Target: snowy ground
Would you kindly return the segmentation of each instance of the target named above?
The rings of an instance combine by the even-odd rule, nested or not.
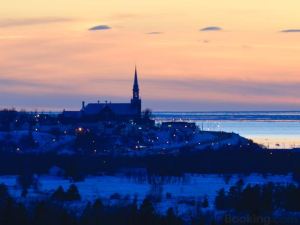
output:
[[[173,178],[163,181],[159,178],[155,178],[156,182],[150,184],[146,177],[127,177],[122,175],[114,176],[95,176],[86,178],[84,181],[78,182],[76,184],[82,197],[83,203],[100,198],[111,204],[117,200],[112,200],[111,196],[116,193],[120,194],[121,198],[133,199],[135,196],[140,203],[148,194],[160,196],[162,200],[155,205],[160,212],[165,212],[168,207],[173,207],[180,212],[188,210],[195,210],[199,202],[206,196],[208,197],[210,210],[214,207],[214,201],[217,191],[224,187],[226,191],[240,179],[243,179],[245,185],[250,184],[263,184],[269,182],[285,184],[294,182],[291,175],[269,175],[265,176],[254,174],[247,176],[237,175],[225,176],[212,174],[194,175],[188,174],[181,178]],[[66,190],[71,183],[70,181],[59,177],[51,176],[40,176],[39,181],[40,185],[39,192],[32,190],[29,191],[28,199],[42,198],[50,195],[60,184]],[[8,185],[11,195],[16,197],[20,197],[21,191],[16,182],[17,176],[0,176],[0,182]]]
[[[162,152],[165,154],[174,154],[178,153],[179,149],[186,146],[192,147],[196,151],[200,151],[209,148],[215,150],[223,149],[224,146],[233,146],[242,147],[242,145],[249,145],[249,140],[242,137],[237,134],[232,133],[216,132],[201,131],[197,129],[193,130],[186,128],[182,130],[165,130],[165,129],[145,131],[143,132],[144,138],[144,145],[136,144],[133,150],[132,146],[128,146],[124,143],[120,142],[120,147],[118,144],[117,148],[123,147],[127,150],[125,154],[144,155],[159,154]],[[61,153],[74,153],[74,148],[73,148],[76,137],[75,133],[65,131],[61,127],[61,132],[67,132],[57,136],[57,137],[49,132],[50,128],[46,129],[48,126],[42,126],[38,129],[36,128],[32,133],[32,138],[37,146],[32,149],[26,149],[26,147],[22,147],[24,143],[24,137],[26,141],[30,133],[28,130],[14,130],[10,132],[0,132],[0,141],[8,142],[10,145],[14,144],[17,152],[27,152],[31,151],[36,152],[44,152],[53,151]],[[111,144],[111,149],[117,147],[113,144],[119,142],[122,136],[121,133],[118,138],[111,134],[110,134],[114,139]],[[140,151],[135,151],[138,147]]]

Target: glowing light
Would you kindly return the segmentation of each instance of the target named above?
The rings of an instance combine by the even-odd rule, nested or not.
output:
[[[82,132],[83,130],[82,126],[81,128],[80,126],[77,130],[78,132]]]

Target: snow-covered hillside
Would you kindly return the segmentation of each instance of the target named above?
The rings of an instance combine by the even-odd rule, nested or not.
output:
[[[229,187],[235,184],[241,179],[243,180],[245,185],[250,184],[264,184],[270,182],[281,184],[285,184],[294,183],[291,175],[270,175],[264,176],[256,174],[245,176],[236,174],[230,175],[204,174],[187,174],[179,178],[172,177],[167,179],[160,177],[155,177],[150,179],[146,177],[127,177],[123,175],[113,176],[91,176],[82,181],[75,183],[83,200],[77,204],[84,206],[87,201],[93,201],[99,197],[108,204],[112,204],[117,201],[137,199],[139,203],[148,195],[154,196],[157,200],[156,205],[157,210],[163,213],[170,207],[174,207],[181,213],[186,213],[190,210],[196,210],[198,204],[207,196],[209,203],[208,209],[214,209],[214,201],[218,190],[222,188],[228,191]],[[17,185],[17,176],[0,176],[0,182],[7,185],[12,196],[17,197],[23,201],[42,199],[49,196],[61,185],[65,190],[74,182],[55,176],[42,176],[38,178],[39,186],[38,190],[30,189],[27,198],[20,198],[21,194],[21,188]]]

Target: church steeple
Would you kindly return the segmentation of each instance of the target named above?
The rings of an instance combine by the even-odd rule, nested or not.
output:
[[[136,111],[137,115],[137,117],[140,117],[141,115],[141,100],[139,94],[138,76],[136,65],[135,68],[134,76],[133,91],[133,96],[131,100],[131,104],[132,108]]]
[[[134,81],[133,88],[133,100],[138,100],[139,98],[139,89],[138,80],[137,69],[135,65]]]

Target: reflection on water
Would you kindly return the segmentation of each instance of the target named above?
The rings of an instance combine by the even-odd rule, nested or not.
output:
[[[153,113],[157,121],[176,120],[185,120],[195,122],[198,124],[201,129],[209,131],[218,131],[235,132],[258,143],[270,148],[291,148],[300,147],[300,112],[207,112],[187,113],[175,112],[173,113],[170,112],[166,113]]]
[[[281,121],[219,121],[196,121],[198,125],[204,129],[204,130],[217,131],[235,132],[258,143],[270,148],[283,148],[300,147],[300,122],[298,121],[287,122]]]

